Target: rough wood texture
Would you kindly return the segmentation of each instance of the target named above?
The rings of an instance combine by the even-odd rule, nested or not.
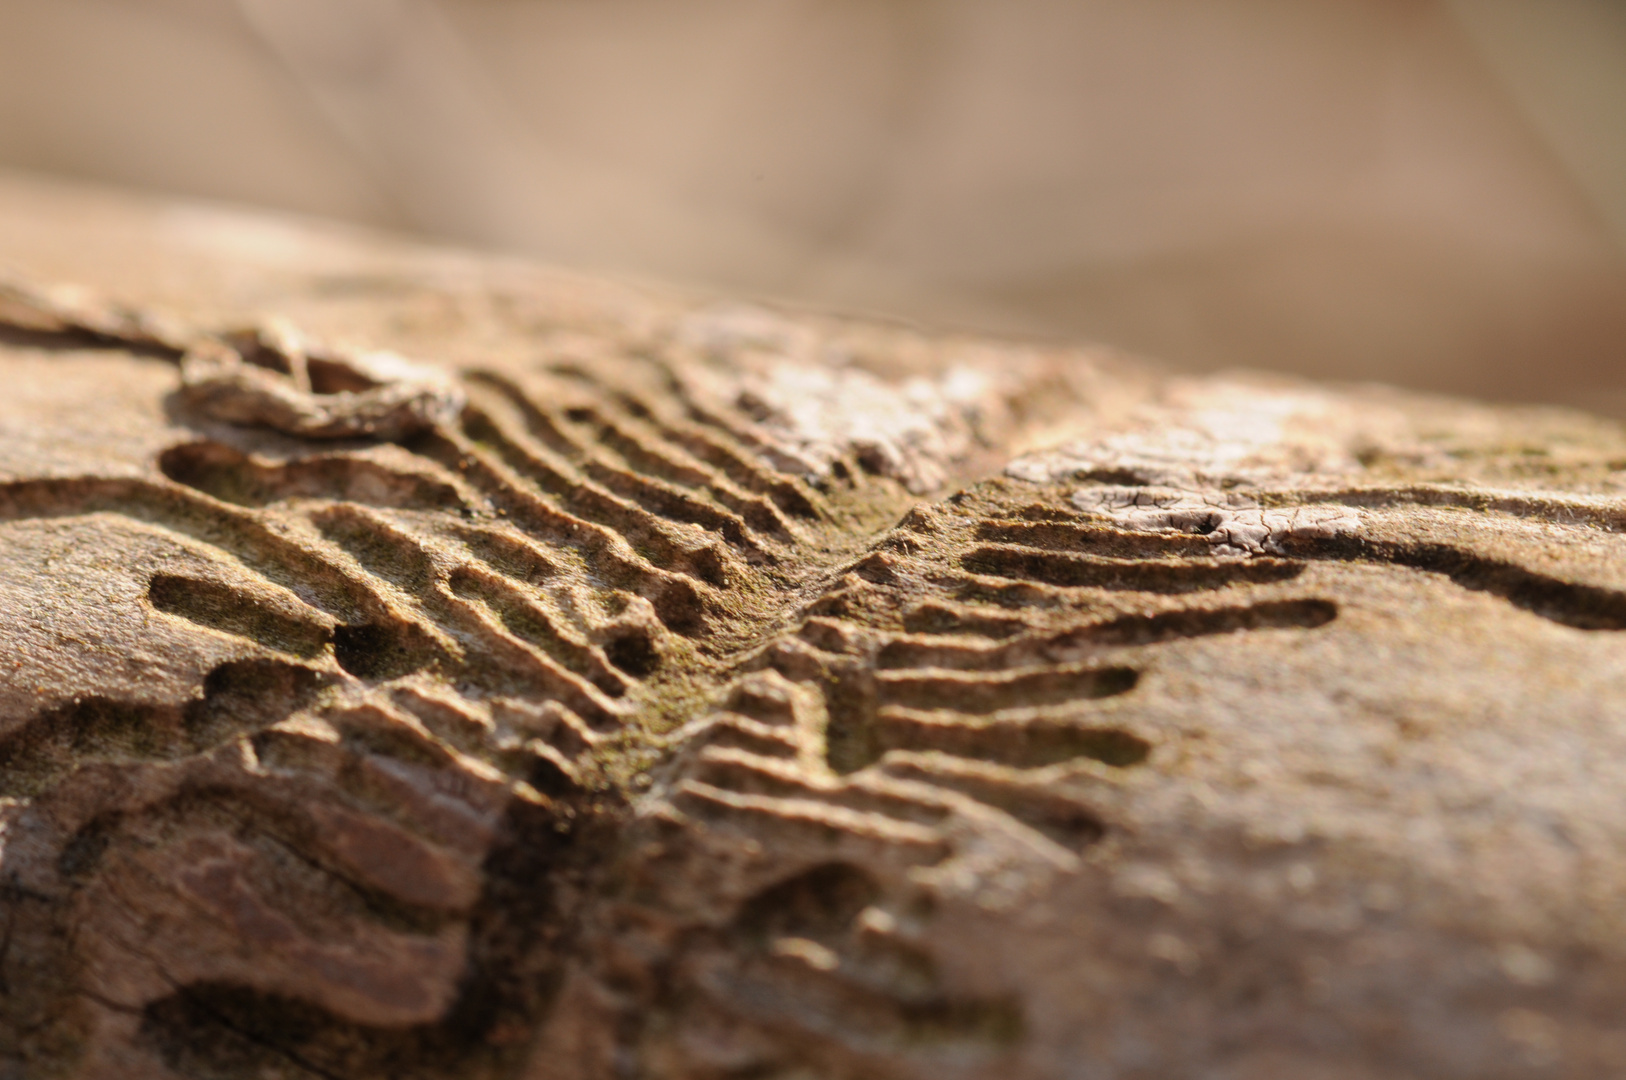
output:
[[[928,335],[904,328],[716,304],[331,232],[32,190],[10,183],[0,201],[0,251],[27,271],[0,293],[0,642],[0,1074],[35,1077],[1008,1078],[1610,1078],[1626,1071],[1626,500],[1626,436],[1588,417],[1254,379],[1172,379],[1101,355]]]

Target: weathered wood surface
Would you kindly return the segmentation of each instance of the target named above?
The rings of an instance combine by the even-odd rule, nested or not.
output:
[[[0,201],[0,258],[16,268],[0,298],[0,818],[0,1074],[35,1077],[932,1077],[1475,1078],[1620,1076],[1626,1058],[1626,435],[1589,417],[1264,380],[1167,378],[1110,357],[710,302],[331,231],[5,184]]]

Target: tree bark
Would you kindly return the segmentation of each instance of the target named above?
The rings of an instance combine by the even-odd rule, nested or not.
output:
[[[1194,1077],[1611,1077],[1626,1071],[1626,539],[1626,435],[1590,416],[1267,379],[1175,377],[1101,351],[992,341],[632,286],[314,226],[9,182],[0,183],[0,251],[16,269],[0,294],[0,643],[0,1059],[20,1077]]]

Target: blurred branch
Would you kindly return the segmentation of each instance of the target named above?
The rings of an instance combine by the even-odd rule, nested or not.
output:
[[[1450,0],[1451,8],[1499,75],[1513,99],[1605,218],[1618,244],[1626,252],[1626,4],[1618,0],[1546,0],[1536,5],[1523,0]]]
[[[800,245],[757,222],[719,208],[696,208],[623,171],[539,139],[487,81],[435,6],[422,0],[234,0],[259,41],[283,64],[333,127],[424,230],[478,244],[524,250],[567,261],[682,275],[725,276],[742,266],[789,268],[798,260]]]

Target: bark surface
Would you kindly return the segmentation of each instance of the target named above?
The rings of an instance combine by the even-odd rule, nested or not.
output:
[[[0,1075],[89,1078],[1140,1078],[1612,1078],[1626,1063],[1626,433],[1589,416],[1263,379],[1170,377],[1104,353],[929,334],[911,328],[728,304],[313,227],[41,189],[0,183],[0,254],[14,267],[0,299]]]

